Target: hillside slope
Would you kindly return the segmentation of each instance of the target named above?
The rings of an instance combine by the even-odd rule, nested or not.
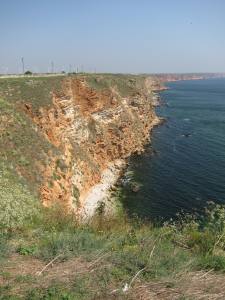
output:
[[[58,202],[63,205],[66,210],[73,210],[79,214],[92,188],[101,181],[107,169],[115,168],[118,176],[122,160],[134,152],[141,152],[145,143],[149,140],[149,131],[158,121],[153,109],[153,89],[148,83],[154,80],[145,76],[123,75],[77,75],[64,77],[0,79],[1,139],[0,151],[1,155],[2,183],[4,189],[2,205],[8,201],[8,207],[11,201],[18,201],[18,210],[20,207],[19,200],[13,199],[11,188],[16,183],[19,189],[18,194],[21,199],[31,198],[30,203],[35,202],[38,197],[46,207]]]

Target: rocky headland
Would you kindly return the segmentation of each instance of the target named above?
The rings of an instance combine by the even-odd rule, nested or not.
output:
[[[186,75],[146,75],[76,74],[70,76],[16,78],[0,79],[1,116],[1,159],[0,163],[9,184],[5,189],[5,198],[10,192],[11,180],[18,183],[21,194],[26,193],[33,199],[40,199],[43,205],[49,207],[59,202],[65,210],[74,212],[78,218],[88,218],[93,215],[100,203],[107,201],[110,196],[110,190],[117,181],[126,165],[126,160],[132,153],[142,153],[145,144],[150,142],[150,132],[155,125],[159,124],[161,120],[156,116],[154,108],[159,102],[158,91],[165,89],[164,82],[176,80],[197,79],[206,78],[201,75],[192,74]]]

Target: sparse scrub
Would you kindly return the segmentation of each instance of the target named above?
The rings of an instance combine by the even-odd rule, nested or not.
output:
[[[15,251],[22,256],[37,258],[47,263],[57,257],[57,266],[76,259],[84,265],[85,270],[71,279],[69,285],[62,285],[59,278],[57,283],[49,282],[47,287],[41,289],[39,298],[37,291],[29,291],[29,287],[23,291],[24,299],[63,299],[64,296],[73,299],[102,299],[108,295],[108,290],[118,289],[117,294],[122,292],[122,288],[127,284],[135,287],[135,281],[144,283],[156,280],[162,280],[174,284],[179,274],[201,270],[225,271],[225,261],[223,241],[224,207],[216,206],[207,211],[205,218],[190,218],[171,224],[167,224],[158,227],[151,224],[143,223],[139,220],[128,220],[125,216],[103,221],[96,217],[90,225],[78,225],[72,216],[64,215],[63,211],[59,206],[52,209],[45,209],[33,219],[32,223],[23,226],[8,238],[7,244],[19,244]],[[96,270],[89,277],[88,275],[91,270]],[[134,275],[138,274],[137,278],[132,282]],[[11,294],[8,290],[4,294]]]
[[[25,103],[32,104],[33,109],[37,110],[41,107],[49,106],[52,102],[52,91],[56,92],[61,90],[62,81],[64,77],[59,76],[57,77],[38,77],[18,78],[2,79],[0,82],[0,97],[14,104],[16,103],[20,105]]]
[[[84,77],[87,81],[90,86],[95,89],[100,90],[115,88],[122,97],[125,97],[137,94],[139,92],[144,90],[145,88],[144,84],[144,80],[147,76],[142,76],[118,74],[85,74]]]
[[[0,193],[1,197],[0,206],[0,228],[3,230],[14,229],[22,226],[24,222],[32,221],[34,214],[38,212],[38,200],[33,197],[25,185],[23,185],[14,178],[13,170],[8,169],[4,164],[0,162],[0,179],[1,189]]]
[[[39,202],[38,195],[39,191],[39,187],[43,179],[39,168],[37,168],[37,162],[43,165],[47,165],[48,153],[51,149],[55,154],[57,151],[54,146],[49,143],[41,134],[36,131],[29,117],[19,108],[17,109],[16,105],[0,98],[0,185],[0,195],[1,199],[0,206],[0,226],[8,228],[9,227],[21,226],[21,223],[28,217],[34,214]],[[4,80],[0,82],[1,85]]]
[[[0,232],[0,262],[9,255],[10,251],[8,243],[9,235],[6,235],[8,234],[2,232],[1,234]]]

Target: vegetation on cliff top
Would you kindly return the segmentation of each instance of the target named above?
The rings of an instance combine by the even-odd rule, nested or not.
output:
[[[147,76],[137,75],[114,74],[89,74],[84,76],[88,83],[91,87],[97,90],[108,89],[115,88],[122,97],[131,96],[138,93],[139,92],[141,93],[146,89],[145,84],[145,80]]]
[[[52,101],[52,92],[54,91],[61,90],[61,86],[64,76],[57,76],[53,77],[33,77],[25,78],[27,77],[18,78],[0,79],[0,97],[18,107],[21,107],[21,104],[32,104],[33,109],[37,110],[41,107],[48,106],[46,105],[51,105]]]

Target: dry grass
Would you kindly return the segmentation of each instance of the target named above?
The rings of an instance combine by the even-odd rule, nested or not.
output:
[[[137,283],[134,288],[132,292],[132,299],[155,300],[179,300],[183,299],[208,300],[225,299],[225,274],[206,273],[208,272],[198,271],[200,272],[190,272],[181,276],[178,281],[170,282],[152,282],[145,284]]]
[[[53,284],[62,284],[67,287],[71,286],[72,282],[76,281],[76,278],[84,276],[95,277],[95,273],[104,267],[100,259],[101,255],[98,258],[88,262],[79,258],[74,258],[67,261],[57,261],[49,266],[39,277],[37,274],[45,265],[44,261],[30,257],[26,257],[19,255],[13,255],[7,264],[2,268],[0,278],[0,286],[12,285],[11,294],[23,297],[25,290],[38,289],[46,289]],[[175,278],[171,281],[157,280],[145,281],[137,278],[134,283],[127,292],[121,292],[122,285],[117,290],[115,285],[109,285],[106,299],[155,300],[179,300],[183,299],[208,300],[225,299],[225,274],[216,274],[212,271],[196,271],[180,274],[179,278]],[[107,267],[110,268],[109,264]]]

